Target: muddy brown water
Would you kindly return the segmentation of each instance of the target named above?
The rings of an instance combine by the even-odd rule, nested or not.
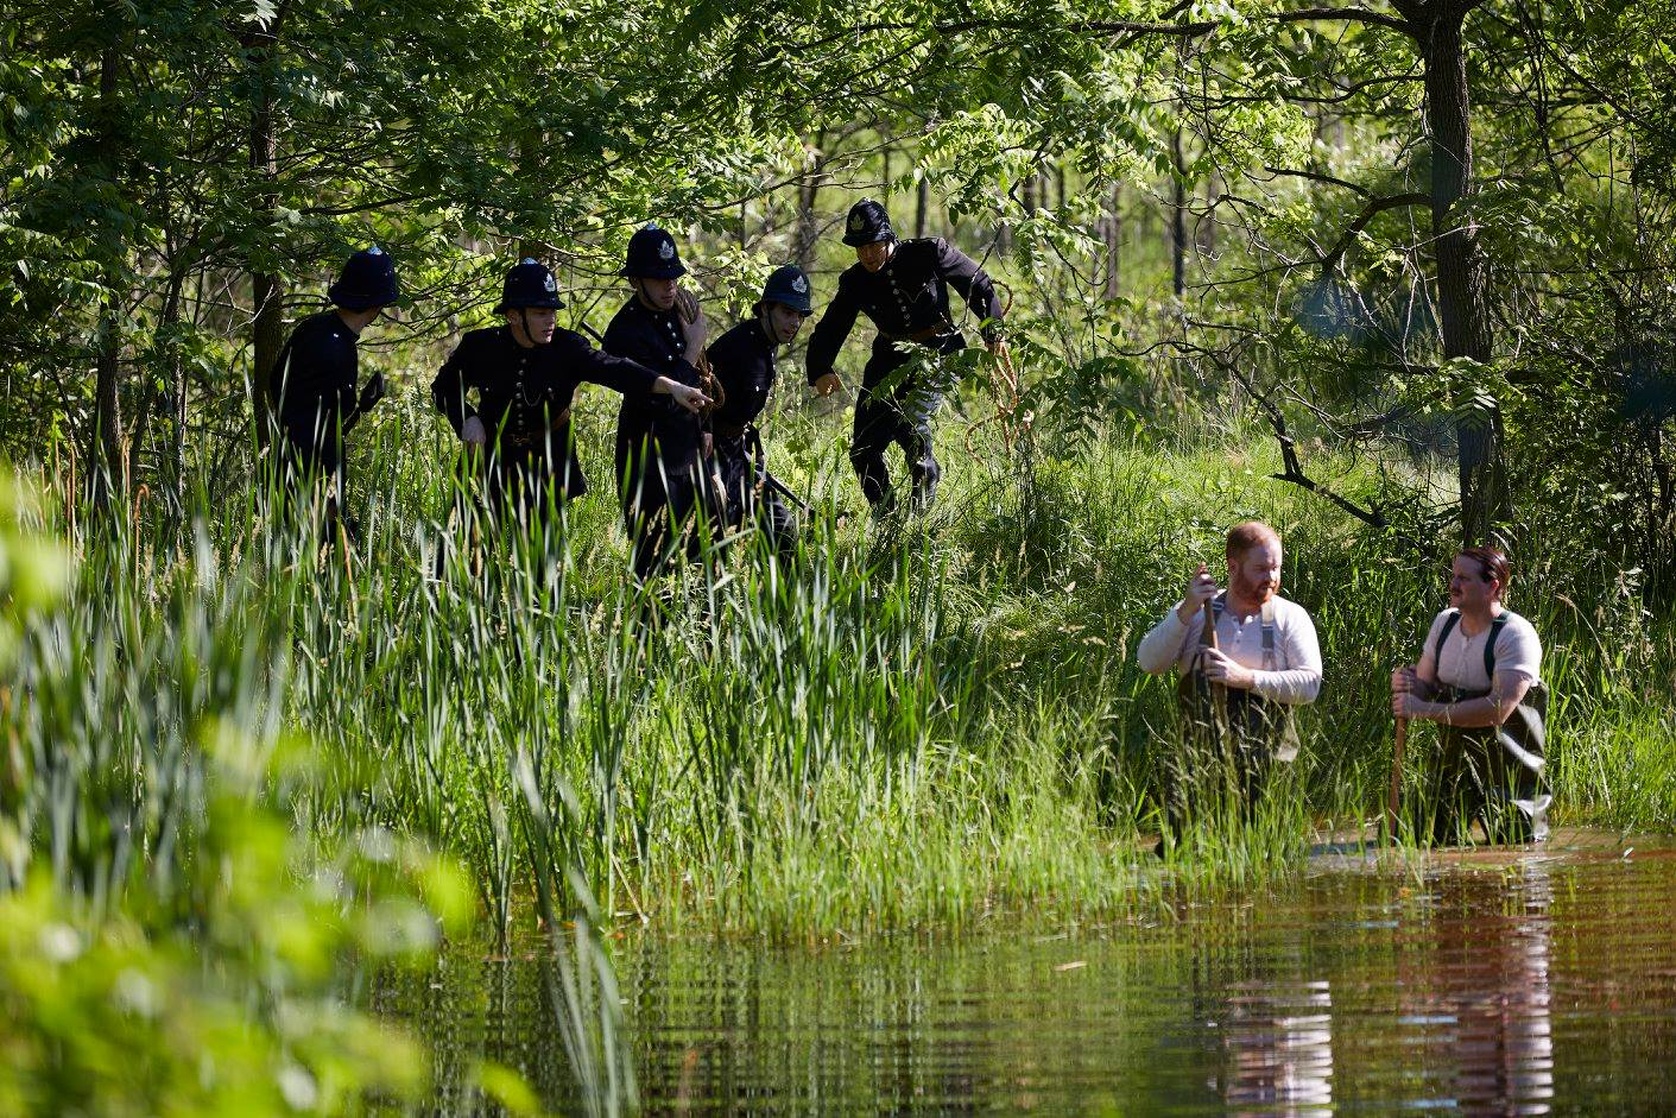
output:
[[[997,926],[951,938],[923,936],[796,948],[630,937],[615,948],[638,1096],[646,1113],[766,1114],[1037,1113],[1053,1114],[1676,1113],[1676,843],[1563,831],[1543,847],[1435,854],[1399,873],[1358,852],[1321,847],[1301,879],[1276,889],[1186,908],[1159,925],[1092,925],[1022,934]],[[480,1108],[467,1068],[485,1055],[519,1069],[553,1110],[576,1108],[576,1085],[544,995],[539,951],[501,957],[457,948],[428,977],[384,987],[377,1000],[429,1038],[439,1059],[435,1109],[466,1114]]]

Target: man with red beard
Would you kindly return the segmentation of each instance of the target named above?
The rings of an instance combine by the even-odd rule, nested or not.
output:
[[[1226,542],[1228,585],[1224,591],[1204,563],[1189,578],[1184,596],[1142,640],[1136,655],[1143,671],[1160,675],[1174,665],[1183,678],[1214,697],[1215,718],[1189,715],[1186,747],[1168,769],[1166,804],[1170,829],[1178,839],[1192,812],[1212,806],[1200,793],[1205,787],[1231,787],[1238,792],[1243,815],[1249,818],[1263,793],[1274,760],[1291,761],[1298,751],[1292,709],[1315,700],[1321,684],[1322,664],[1315,627],[1303,607],[1279,596],[1283,554],[1280,538],[1272,526],[1252,520],[1230,528]],[[1215,619],[1214,642],[1202,641],[1207,603]]]

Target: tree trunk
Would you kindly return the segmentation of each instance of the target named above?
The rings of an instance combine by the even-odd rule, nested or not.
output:
[[[1431,217],[1436,248],[1438,297],[1444,359],[1465,358],[1488,364],[1494,349],[1487,299],[1488,267],[1469,200],[1474,192],[1469,92],[1462,30],[1465,17],[1479,1],[1409,3],[1397,5],[1414,26],[1425,68],[1426,128],[1431,138]],[[1468,544],[1485,542],[1497,524],[1506,522],[1511,514],[1502,449],[1502,415],[1493,400],[1467,414],[1458,423],[1458,465],[1462,540]]]
[[[100,509],[106,508],[112,496],[125,493],[126,485],[119,383],[120,374],[121,330],[115,289],[106,294],[98,325],[94,422],[90,443],[88,483],[93,504]],[[118,277],[107,271],[106,283],[116,283]]]
[[[262,184],[258,209],[271,229],[278,202],[276,181],[278,144],[273,101],[272,70],[278,23],[277,17],[272,24],[252,30],[246,41],[251,50],[250,61],[255,75],[249,149],[249,168]],[[258,447],[266,448],[269,440],[271,421],[267,381],[283,347],[285,334],[283,312],[284,290],[281,277],[261,267],[252,268],[251,282],[254,313],[252,331],[251,397]]]
[[[1104,265],[1105,280],[1104,289],[1106,298],[1115,299],[1121,294],[1121,252],[1123,229],[1122,202],[1122,187],[1115,184],[1112,188],[1109,209],[1101,222],[1105,254]]]
[[[1170,222],[1170,244],[1172,264],[1173,293],[1179,300],[1185,293],[1186,256],[1187,250],[1187,186],[1183,128],[1177,126],[1172,135],[1171,150],[1174,168]]]
[[[794,256],[799,268],[807,273],[811,270],[820,229],[815,207],[819,190],[825,177],[826,156],[825,152],[826,132],[822,129],[816,133],[808,148],[809,164],[798,185],[798,212]]]
[[[1206,203],[1204,212],[1195,224],[1194,231],[1194,241],[1197,254],[1202,260],[1215,257],[1218,245],[1217,204],[1221,191],[1222,180],[1219,175],[1213,172],[1206,183]]]
[[[1027,216],[1033,216],[1042,206],[1042,196],[1044,192],[1044,177],[1039,173],[1032,173],[1021,183],[1021,205]]]
[[[169,488],[175,511],[183,513],[186,507],[188,384],[186,366],[176,334],[181,311],[185,278],[179,271],[178,266],[171,268],[169,287],[159,325],[159,331],[168,341],[168,358],[171,441],[168,460]],[[136,434],[136,450],[140,437]]]
[[[122,343],[121,292],[124,282],[118,263],[124,252],[120,233],[114,228],[101,231],[106,256],[101,278],[105,288],[96,334],[95,407],[88,448],[88,484],[93,504],[100,509],[107,507],[114,490],[117,495],[126,495],[126,477],[119,384]],[[100,64],[98,126],[101,132],[99,142],[113,175],[121,163],[116,123],[120,50],[114,43],[104,51]]]

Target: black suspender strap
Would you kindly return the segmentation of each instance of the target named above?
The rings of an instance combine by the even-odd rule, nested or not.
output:
[[[1264,602],[1261,611],[1261,646],[1263,657],[1263,666],[1265,670],[1284,670],[1276,667],[1278,647],[1276,614],[1272,599]],[[1218,623],[1225,607],[1225,591],[1212,600],[1213,620]]]
[[[1265,670],[1285,670],[1283,663],[1279,661],[1278,648],[1276,612],[1273,599],[1271,598],[1263,603],[1261,610],[1261,645]]]
[[[1449,636],[1459,621],[1460,615],[1458,610],[1450,609],[1448,613],[1443,627],[1439,634],[1437,641],[1434,647],[1434,674],[1441,664],[1441,657],[1442,649]]]
[[[1495,647],[1498,639],[1510,616],[1510,611],[1505,610],[1494,618],[1490,627],[1484,651],[1484,664],[1486,675],[1493,686],[1495,661]],[[1434,672],[1440,667],[1442,649],[1449,636],[1460,620],[1459,610],[1450,609],[1434,648]]]
[[[1493,620],[1489,630],[1484,652],[1484,664],[1487,678],[1494,684],[1495,648],[1498,639],[1511,614],[1505,610]]]

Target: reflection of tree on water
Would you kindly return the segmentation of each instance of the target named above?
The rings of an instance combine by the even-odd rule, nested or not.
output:
[[[1328,982],[1318,981],[1285,986],[1254,982],[1238,984],[1227,999],[1223,1035],[1227,1059],[1222,1093],[1232,1113],[1321,1114],[1332,1113],[1332,1036],[1331,997]]]
[[[1426,1093],[1444,1104],[1472,1114],[1548,1114],[1553,1096],[1553,1055],[1550,1011],[1549,956],[1551,886],[1545,867],[1533,860],[1512,877],[1497,873],[1455,873],[1435,881],[1436,895],[1424,925],[1423,952],[1403,976],[1403,989],[1417,992],[1404,1000],[1404,1025],[1421,1027],[1429,1074]]]

